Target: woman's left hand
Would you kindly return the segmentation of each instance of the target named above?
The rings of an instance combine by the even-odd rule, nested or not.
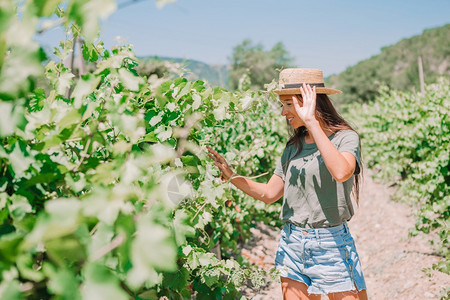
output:
[[[308,127],[317,121],[315,113],[316,103],[316,88],[312,87],[308,84],[303,84],[303,87],[300,87],[301,93],[302,93],[303,105],[301,106],[296,96],[292,96],[295,109],[298,115],[303,121],[307,127]]]

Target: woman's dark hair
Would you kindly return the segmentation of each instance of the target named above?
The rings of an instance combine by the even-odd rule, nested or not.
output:
[[[316,116],[320,124],[332,132],[336,132],[342,130],[352,130],[356,132],[343,118],[336,110],[328,96],[325,94],[317,94],[316,107]],[[307,132],[306,127],[302,126],[294,130],[288,124],[288,130],[291,135],[286,145],[290,145],[292,144],[296,146],[297,150],[296,154],[288,160],[287,165],[289,164],[290,160],[301,152],[302,148],[302,140]],[[360,172],[354,177],[354,183],[353,194],[356,200],[357,204],[359,204],[359,199],[360,185],[362,178],[362,159],[361,161],[361,166],[356,166]],[[302,95],[296,95],[298,99],[302,99]],[[361,150],[361,144],[359,146]]]

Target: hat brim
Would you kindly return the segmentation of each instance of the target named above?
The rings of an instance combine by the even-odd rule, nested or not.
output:
[[[273,90],[273,92],[279,95],[288,95],[301,94],[301,92],[300,88],[287,88],[289,89]],[[329,95],[338,94],[342,93],[342,91],[336,89],[321,87],[316,87],[316,93],[319,94],[325,94]]]

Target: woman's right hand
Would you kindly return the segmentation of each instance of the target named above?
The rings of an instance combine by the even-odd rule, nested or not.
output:
[[[206,147],[210,153],[207,153],[209,157],[213,160],[214,164],[218,167],[221,173],[221,179],[225,181],[229,180],[229,179],[233,174],[233,172],[226,161],[219,153],[209,146],[207,145]]]
[[[241,180],[235,180],[231,183],[245,193],[250,196],[254,198],[262,201],[267,204],[273,203],[279,199],[283,195],[284,187],[284,182],[282,178],[278,175],[273,175],[267,184],[250,180],[249,178],[241,176],[236,176],[234,172],[231,170],[226,161],[222,156],[209,146],[206,146],[209,152],[208,155],[214,162],[221,172],[221,176],[220,176],[223,181],[229,181],[231,177],[234,178],[241,178]]]

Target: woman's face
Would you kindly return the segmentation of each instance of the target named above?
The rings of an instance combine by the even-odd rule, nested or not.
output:
[[[294,129],[301,127],[305,125],[302,119],[297,115],[293,102],[294,97],[295,101],[299,101],[300,108],[301,106],[302,108],[303,104],[301,96],[293,95],[280,95],[279,98],[282,105],[282,111],[281,115],[285,117],[288,122],[292,127]]]

